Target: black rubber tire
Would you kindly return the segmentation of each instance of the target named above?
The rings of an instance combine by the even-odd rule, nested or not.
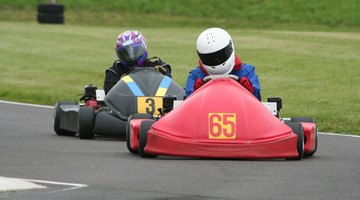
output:
[[[129,152],[133,153],[137,153],[140,151],[132,149],[130,145],[130,121],[133,119],[154,119],[153,115],[149,114],[143,114],[135,113],[131,115],[130,115],[127,122],[126,131],[126,142],[127,150],[128,148]]]
[[[154,124],[155,120],[148,120],[141,122],[141,123],[139,131],[139,153],[141,157],[147,158],[156,157],[156,155],[144,153],[144,149],[147,143],[147,136],[148,132],[153,124]]]
[[[65,9],[64,5],[60,4],[38,4],[38,8],[37,9],[38,13],[57,14],[63,14]]]
[[[95,112],[93,108],[91,107],[83,106],[85,107],[80,107],[79,112],[78,130],[79,138],[82,139],[93,139],[94,137],[94,133],[93,131],[95,119]]]
[[[40,23],[58,24],[63,24],[64,22],[64,18],[63,14],[54,14],[42,13],[38,13],[37,17],[37,21]]]
[[[297,142],[297,148],[298,156],[294,158],[289,158],[289,160],[301,160],[303,158],[304,154],[304,131],[302,126],[301,123],[297,122],[286,122],[286,126],[287,124],[298,137]]]
[[[73,105],[77,105],[77,103],[75,102],[57,102],[54,107],[54,119],[53,124],[54,130],[57,135],[64,136],[73,136],[77,133],[76,132],[72,132],[65,130],[61,129],[60,126],[60,105],[63,104]]]

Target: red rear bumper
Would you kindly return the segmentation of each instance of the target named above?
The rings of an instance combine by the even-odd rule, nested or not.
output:
[[[315,123],[301,122],[302,125],[304,130],[304,135],[306,139],[306,142],[304,146],[304,153],[307,154],[308,154],[314,151],[316,147],[317,129],[316,125]]]
[[[260,142],[244,143],[235,143],[201,142],[182,139],[165,137],[164,135],[156,134],[153,129],[150,129],[148,133],[147,143],[145,147],[145,152],[150,154],[174,156],[195,157],[218,158],[243,158],[247,159],[276,158],[293,158],[298,156],[297,147],[297,136],[293,133],[285,135],[279,138]]]
[[[141,122],[143,121],[150,120],[148,119],[132,119],[130,122],[130,135],[129,133],[130,139],[130,147],[134,150],[138,150],[139,148],[139,131]]]

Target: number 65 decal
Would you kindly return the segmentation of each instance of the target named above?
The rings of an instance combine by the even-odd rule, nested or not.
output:
[[[208,116],[208,125],[209,139],[235,139],[236,137],[236,113],[209,113]]]

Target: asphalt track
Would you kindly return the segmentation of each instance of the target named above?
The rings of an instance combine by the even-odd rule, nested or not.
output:
[[[81,140],[76,137],[65,137],[55,135],[52,128],[53,110],[48,107],[38,107],[8,104],[0,101],[0,177],[9,177],[25,179],[31,179],[33,183],[48,187],[44,189],[25,190],[0,192],[0,199],[11,200],[59,199],[63,200],[72,199],[82,200],[101,199],[214,199],[297,199],[302,200],[306,199],[317,200],[360,199],[360,138],[323,134],[319,134],[319,145],[317,153],[311,158],[298,161],[274,160],[225,160],[160,157],[153,159],[144,159],[127,152],[125,142],[118,139],[104,138],[98,137],[93,140]]]

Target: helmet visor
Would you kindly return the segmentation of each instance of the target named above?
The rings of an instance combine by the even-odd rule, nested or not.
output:
[[[140,58],[145,52],[145,48],[141,45],[135,46],[131,45],[127,45],[129,46],[124,46],[121,48],[117,49],[117,54],[120,60],[126,62],[126,63],[131,62],[133,62]]]
[[[216,66],[222,64],[228,60],[232,53],[233,52],[232,41],[230,40],[228,45],[222,49],[221,49],[218,51],[212,53],[206,54],[204,54],[197,52],[200,59],[202,63],[208,66]]]

